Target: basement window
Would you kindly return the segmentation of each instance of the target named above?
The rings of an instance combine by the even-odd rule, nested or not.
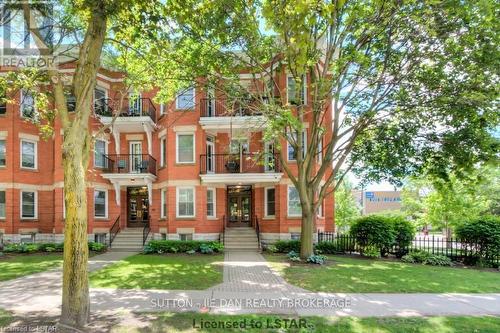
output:
[[[107,234],[105,233],[98,233],[94,235],[94,241],[97,243],[106,244],[106,238]]]
[[[193,239],[193,235],[191,234],[179,234],[179,239],[182,241],[191,241]]]

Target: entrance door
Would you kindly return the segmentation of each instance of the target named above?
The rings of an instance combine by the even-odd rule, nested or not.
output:
[[[276,164],[274,152],[274,147],[273,143],[269,142],[265,142],[265,157],[264,161],[265,165],[265,172],[272,172],[276,169],[275,162]]]
[[[129,97],[129,116],[141,116],[142,114],[142,104],[141,95],[139,94],[130,94]]]
[[[127,189],[128,212],[127,217],[127,227],[143,227],[149,223],[149,209],[148,192],[147,187],[135,187]]]
[[[215,171],[215,155],[214,157],[215,150],[214,141],[215,141],[214,137],[211,136],[207,136],[206,141],[206,167],[207,173],[214,173]]]
[[[142,162],[142,142],[138,141],[130,141],[129,144],[130,162],[130,172],[135,173],[139,173],[141,172]]]
[[[207,106],[206,104],[207,110],[207,117],[212,117],[216,116],[216,112],[215,105],[216,102],[215,97],[215,93],[213,88],[209,88],[207,94]]]
[[[249,226],[251,221],[252,213],[251,199],[252,199],[252,186],[228,186],[227,190],[228,202],[228,218],[229,226]]]

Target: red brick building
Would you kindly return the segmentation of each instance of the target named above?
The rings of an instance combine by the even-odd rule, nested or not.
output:
[[[280,165],[277,154],[282,154],[289,165],[294,168],[294,150],[283,141],[279,153],[272,144],[263,141],[262,131],[266,124],[264,118],[254,111],[228,106],[223,97],[198,86],[183,91],[169,105],[159,105],[154,102],[155,92],[145,92],[118,104],[124,86],[122,74],[102,69],[98,75],[91,129],[96,134],[102,125],[111,122],[111,114],[120,114],[109,131],[97,136],[88,171],[88,229],[89,239],[105,242],[116,231],[141,230],[148,225],[150,230],[149,237],[169,239],[219,239],[222,233],[229,228],[244,226],[254,228],[259,225],[261,241],[296,238],[300,234],[301,212],[296,192]],[[37,127],[28,120],[37,114],[33,99],[28,93],[20,92],[13,98],[18,102],[0,106],[0,242],[16,241],[62,241],[64,225],[63,174],[61,150],[63,135],[60,124],[56,121],[53,137],[46,139],[42,138]],[[299,94],[307,106],[308,92],[307,84],[300,94],[285,71],[277,71],[278,93],[290,99]],[[316,225],[317,230],[333,231],[333,196],[328,196],[318,214]],[[240,80],[250,80],[249,76],[242,74]],[[71,76],[72,68],[62,70]]]

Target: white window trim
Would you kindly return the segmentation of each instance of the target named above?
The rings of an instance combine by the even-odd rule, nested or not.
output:
[[[320,206],[318,207],[317,216],[318,217],[323,218],[324,216],[324,211],[323,213],[324,205],[324,198],[321,202]]]
[[[176,94],[175,101],[175,106],[177,110],[194,110],[196,105],[196,89],[193,85],[192,87],[189,87],[181,91],[180,93]],[[193,107],[191,108],[183,108],[179,107],[178,99],[179,95],[180,95],[184,94],[182,93],[188,90],[189,89],[193,89]]]
[[[94,188],[93,195],[93,208],[94,214],[93,212],[94,219],[108,219],[108,210],[109,206],[108,199],[108,190],[103,188]],[[98,192],[96,191],[105,192],[105,216],[96,216],[95,207],[95,192]]]
[[[101,166],[97,166],[96,164],[95,153],[96,153],[95,144],[97,141],[101,141],[105,143],[104,146],[104,155],[108,155],[108,144],[109,144],[108,140],[101,138],[96,138],[94,144],[94,150],[93,148],[94,154],[94,168],[98,168],[101,169],[105,168],[105,165]]]
[[[20,193],[20,219],[23,220],[37,220],[38,218],[38,192],[35,190],[21,190]],[[23,193],[34,193],[34,217],[23,217]]]
[[[270,189],[274,189],[275,193],[275,206],[276,204],[276,191],[275,187],[265,187],[264,190],[264,216],[267,217],[275,217],[275,214],[271,215],[268,214],[268,190]],[[275,209],[276,211],[276,206]]]
[[[20,142],[20,168],[22,169],[37,170],[38,168],[38,145],[37,141],[25,139],[21,139]],[[22,165],[23,160],[22,162],[23,149],[22,151],[23,142],[32,143],[34,144],[34,167],[27,167]]]
[[[295,188],[296,187],[292,185],[288,185],[287,192],[287,216],[290,217],[300,217],[303,215],[301,214],[290,214],[290,190],[291,188]]]
[[[323,159],[323,149],[324,151],[323,144],[323,138],[322,136],[318,142],[317,162],[318,163],[322,163]]]
[[[0,165],[0,168],[2,168],[6,167],[8,159],[7,158],[7,142],[6,137],[4,137],[0,135],[0,141],[3,141],[4,142],[5,154],[5,163],[4,165]]]
[[[213,193],[213,215],[208,215],[208,210],[207,213],[207,217],[211,218],[215,218],[217,216],[216,211],[216,188],[210,187],[208,188],[207,189],[207,205],[208,203],[208,191],[212,191]]]
[[[63,218],[65,221],[66,217],[66,208],[65,203],[64,188],[62,191],[62,197],[63,213]]]
[[[162,103],[160,105],[160,115],[164,115],[165,113],[165,105],[166,104]]]
[[[196,215],[196,191],[195,187],[191,186],[182,186],[176,188],[176,217],[179,218],[194,218]],[[193,215],[180,215],[179,212],[179,191],[183,189],[191,189],[193,192]]]
[[[195,163],[196,149],[196,137],[194,132],[176,132],[176,164],[193,164]],[[182,135],[192,135],[193,139],[193,154],[192,161],[186,162],[180,162],[179,159],[179,136]]]
[[[307,75],[304,74],[303,88],[304,100],[302,105],[307,105]],[[288,94],[289,90],[288,88],[289,84],[289,78],[292,78],[293,80],[293,75],[289,74],[287,74],[286,83],[286,100],[288,104],[290,103]]]
[[[306,154],[307,146],[307,130],[305,127],[302,132],[302,136],[304,137],[303,152],[304,156]],[[291,147],[290,143],[287,139],[287,148],[286,153],[287,157],[287,161],[292,162],[294,162],[298,160],[296,159],[290,159],[289,152],[289,150]]]
[[[166,156],[163,156],[166,155],[166,150],[167,146],[166,135],[165,135],[161,137],[160,138],[160,167],[165,167],[166,165]],[[165,154],[164,153],[165,151]]]
[[[104,92],[105,97],[103,98],[108,99],[108,90],[106,88],[96,85],[94,89],[93,96],[93,102],[97,101],[96,100],[95,95],[95,90],[100,90],[98,91]]]
[[[164,208],[166,204],[167,200],[167,188],[163,188],[162,190],[161,188],[161,197],[160,204],[161,202],[160,213],[160,218],[164,218],[163,219],[167,218],[167,212],[165,208]]]
[[[29,117],[24,117],[23,112],[23,104],[25,91],[26,90],[22,89],[20,91],[20,106],[19,110],[20,114],[20,117],[24,119],[29,119]],[[33,111],[35,115],[37,112],[37,110],[35,96],[31,96],[33,97]]]

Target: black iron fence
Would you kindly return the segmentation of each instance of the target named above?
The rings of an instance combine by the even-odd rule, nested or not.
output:
[[[156,161],[151,155],[147,154],[122,154],[118,155],[114,154],[115,155],[103,155],[104,161],[104,166],[102,171],[105,173],[150,173],[156,175]]]
[[[464,242],[457,238],[449,238],[431,235],[433,236],[418,237],[414,238],[412,242],[408,245],[402,246],[395,244],[386,251],[391,254],[404,253],[409,253],[417,251],[424,251],[433,254],[446,256],[455,261],[460,261],[468,263],[474,263],[480,260],[496,266],[500,266],[500,253],[485,255],[484,249],[479,245]],[[361,248],[353,236],[346,234],[341,234],[330,232],[318,232],[318,242],[326,241],[334,243],[331,246],[339,253],[359,253]]]
[[[253,173],[276,172],[281,172],[281,168],[279,162],[279,156],[276,154],[245,153],[241,154],[206,154],[200,155],[200,174],[214,173],[216,174],[235,173]]]

